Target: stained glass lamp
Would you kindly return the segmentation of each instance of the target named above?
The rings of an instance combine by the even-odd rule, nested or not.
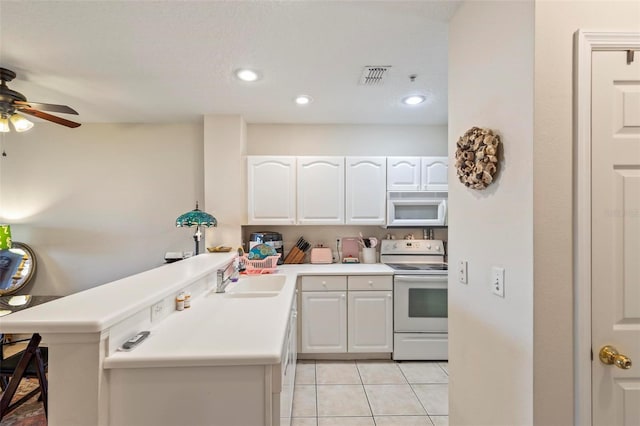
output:
[[[176,220],[176,227],[196,227],[196,231],[193,237],[195,244],[195,255],[199,255],[199,244],[202,235],[201,228],[202,226],[207,227],[217,227],[217,220],[212,215],[202,211],[198,207],[198,202],[196,202],[196,208],[193,210],[179,216]]]
[[[1,224],[3,225],[0,225],[0,250],[6,250],[11,248],[12,246],[11,233],[10,225],[5,224]]]

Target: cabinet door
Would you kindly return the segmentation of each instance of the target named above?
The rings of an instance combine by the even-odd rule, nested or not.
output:
[[[420,190],[420,157],[387,157],[387,190],[393,191],[402,190]]]
[[[384,225],[386,221],[386,157],[346,157],[346,224],[375,225]]]
[[[296,171],[295,167],[296,161],[295,157],[253,156],[247,157],[248,224],[275,224],[287,225],[295,223],[296,189]]]
[[[421,190],[426,191],[448,191],[448,157],[423,157],[421,161],[422,166],[421,179]]]
[[[283,359],[281,360],[282,378],[282,388],[280,394],[280,426],[286,426],[291,424],[292,411],[295,380],[295,374],[297,358],[297,347],[296,343],[297,329],[297,311],[296,307],[297,301],[295,297],[292,307],[289,320],[289,325],[286,336],[285,345],[283,349]]]
[[[302,318],[301,353],[342,353],[347,351],[347,309],[346,292],[302,292],[302,305],[301,312]]]
[[[393,308],[392,291],[349,291],[348,296],[348,352],[392,352],[393,332]]]
[[[298,183],[297,194],[297,223],[302,224],[316,225],[323,224],[344,224],[344,157],[297,157],[297,179]]]

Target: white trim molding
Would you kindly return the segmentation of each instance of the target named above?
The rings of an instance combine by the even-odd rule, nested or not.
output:
[[[574,322],[574,424],[579,425],[591,425],[592,421],[591,344],[591,68],[593,51],[610,50],[640,50],[640,33],[628,32],[603,32],[578,30],[574,35],[574,104],[573,109],[574,159],[573,182],[574,192],[573,203],[574,219],[573,228],[574,250],[573,254]]]

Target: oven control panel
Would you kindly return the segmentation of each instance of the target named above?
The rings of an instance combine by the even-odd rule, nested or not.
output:
[[[421,254],[444,255],[444,246],[442,240],[422,240],[412,239],[410,240],[382,240],[380,250],[381,254]]]

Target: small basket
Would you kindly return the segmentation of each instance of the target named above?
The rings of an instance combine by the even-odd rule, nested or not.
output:
[[[245,254],[242,258],[246,266],[245,273],[250,275],[253,274],[265,274],[272,273],[276,270],[277,264],[280,254],[278,253],[277,255],[269,256],[263,259],[257,260],[256,259],[252,260],[248,259]]]

